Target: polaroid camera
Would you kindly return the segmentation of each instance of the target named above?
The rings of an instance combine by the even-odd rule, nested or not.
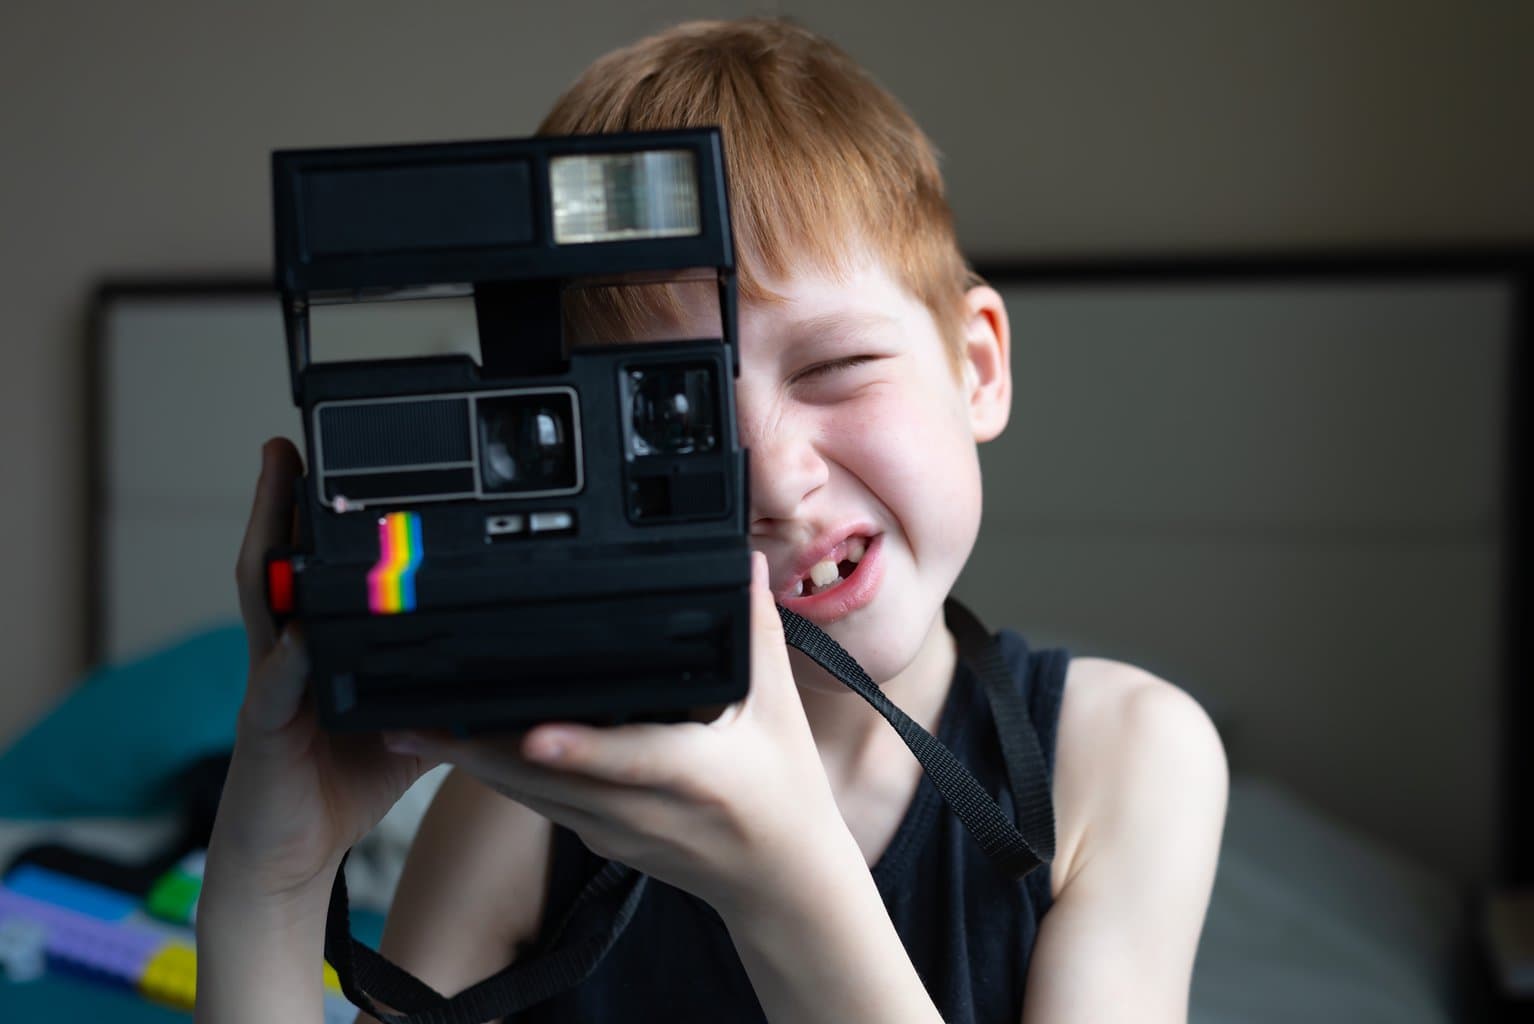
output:
[[[735,433],[736,285],[720,135],[711,130],[279,152],[273,154],[276,259],[294,401],[301,411],[308,469],[299,494],[297,547],[267,557],[268,600],[274,615],[302,622],[321,721],[330,729],[445,728],[465,733],[564,718],[604,722],[671,719],[743,697],[748,684],[749,558],[745,457]],[[465,355],[333,362],[311,360],[310,306],[445,295],[473,295],[480,361]],[[567,335],[562,294],[589,281],[652,280],[702,268],[717,282],[721,338],[603,345]]]

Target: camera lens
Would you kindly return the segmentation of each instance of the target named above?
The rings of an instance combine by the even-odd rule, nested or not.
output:
[[[713,366],[659,366],[628,369],[627,376],[630,399],[630,450],[633,456],[659,455],[683,455],[712,451],[716,444],[718,435]]]
[[[478,399],[477,404],[480,433],[480,465],[483,490],[489,493],[524,494],[576,490],[578,479],[573,401],[568,393],[539,392]]]

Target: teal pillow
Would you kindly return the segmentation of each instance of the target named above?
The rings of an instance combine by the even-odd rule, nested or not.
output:
[[[21,819],[140,815],[173,807],[172,781],[187,764],[201,756],[231,749],[248,666],[243,629],[236,625],[207,629],[140,658],[93,671],[67,697],[0,754],[0,817]]]

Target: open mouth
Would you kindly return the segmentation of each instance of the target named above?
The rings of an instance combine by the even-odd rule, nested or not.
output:
[[[871,538],[860,536],[852,536],[839,544],[823,559],[812,567],[807,575],[797,579],[787,593],[790,598],[821,595],[833,591],[852,576],[868,550]]]

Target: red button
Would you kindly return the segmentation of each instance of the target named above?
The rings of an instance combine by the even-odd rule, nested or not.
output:
[[[289,559],[273,559],[267,562],[267,583],[269,604],[273,612],[282,615],[292,614],[294,610],[293,566]]]

